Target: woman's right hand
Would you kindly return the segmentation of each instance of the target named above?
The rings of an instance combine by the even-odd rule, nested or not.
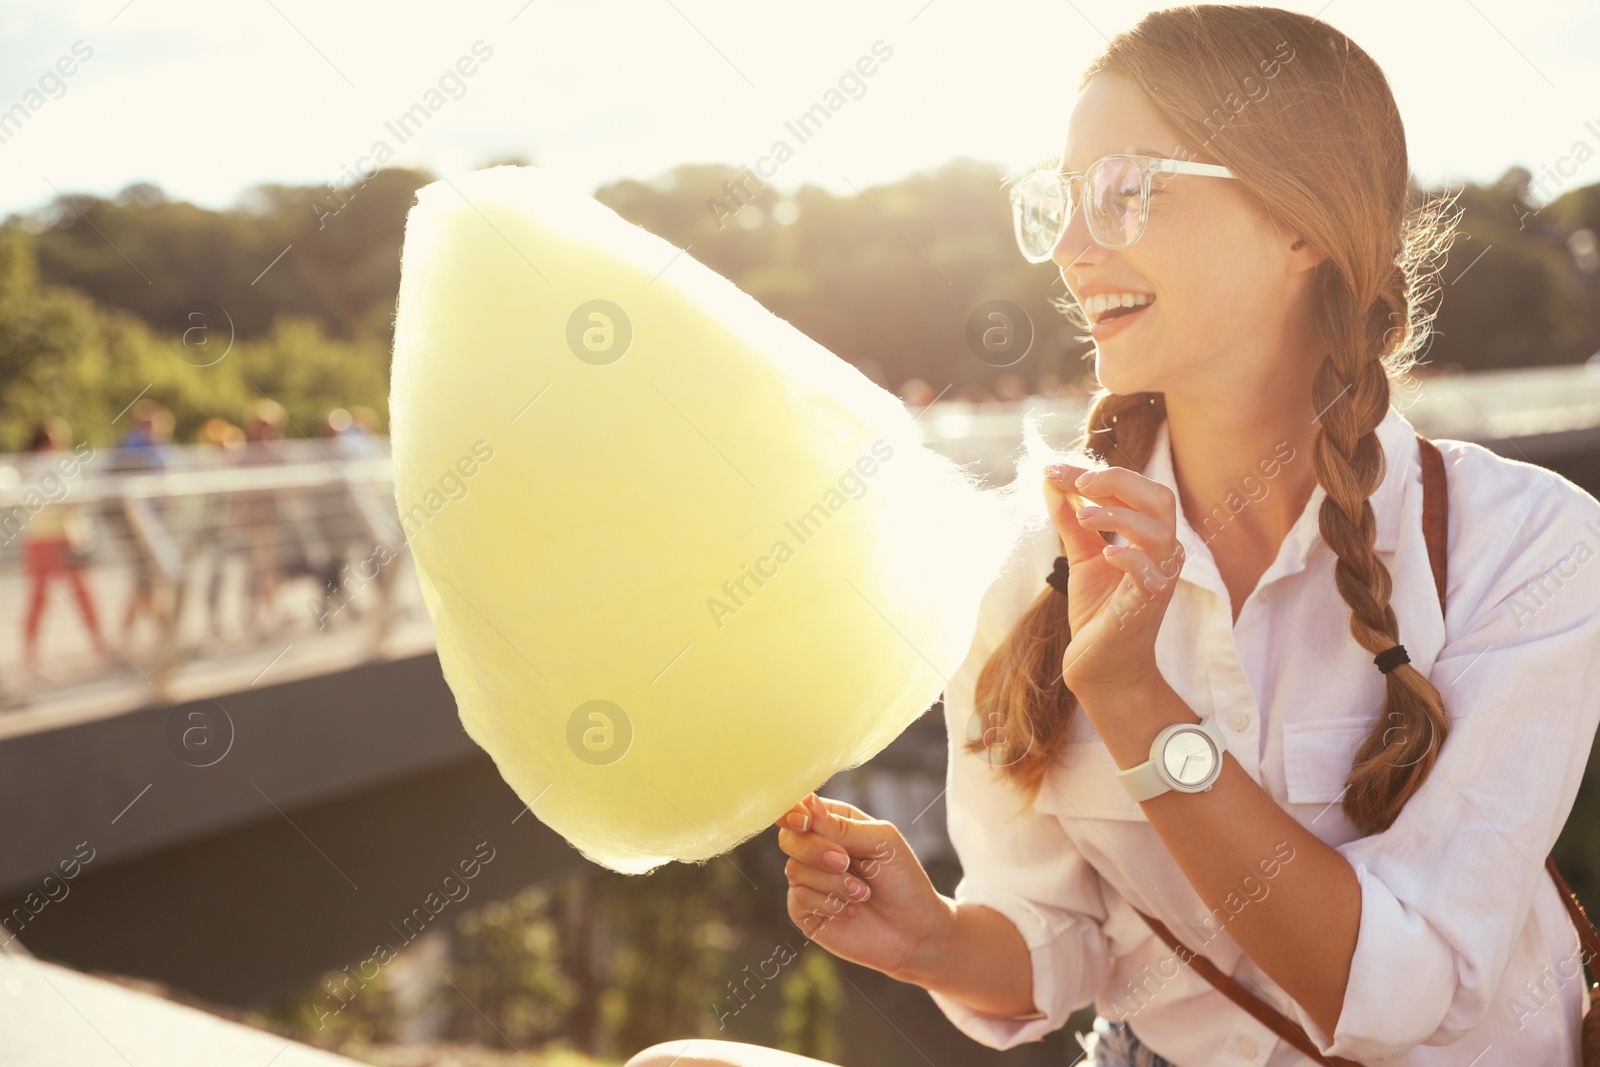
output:
[[[848,803],[819,797],[812,793],[777,821],[779,846],[789,857],[785,870],[788,882],[787,909],[790,920],[809,938],[837,956],[911,983],[937,957],[939,944],[954,922],[953,904],[938,893],[900,831],[891,822],[875,819]],[[848,858],[848,867],[838,870],[838,857]]]

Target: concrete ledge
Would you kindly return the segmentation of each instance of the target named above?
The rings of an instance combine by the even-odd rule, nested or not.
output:
[[[0,1061],[12,1067],[127,1067],[128,1063],[162,1064],[166,1067],[214,1067],[218,1064],[271,1064],[275,1067],[341,1067],[354,1061],[100,979],[19,954],[0,953]]]

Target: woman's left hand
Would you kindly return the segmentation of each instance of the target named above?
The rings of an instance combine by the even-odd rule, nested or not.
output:
[[[1063,682],[1080,700],[1130,691],[1159,677],[1153,647],[1185,557],[1176,535],[1176,497],[1170,489],[1130,469],[1115,467],[1094,471],[1063,464],[1045,468],[1044,496],[1070,565],[1068,614],[1073,635],[1063,657]],[[1106,545],[1100,532],[1123,534],[1127,546]]]

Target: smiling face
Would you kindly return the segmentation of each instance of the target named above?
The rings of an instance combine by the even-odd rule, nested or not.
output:
[[[1101,384],[1119,395],[1145,391],[1221,399],[1292,382],[1297,391],[1319,359],[1310,320],[1310,286],[1317,253],[1290,249],[1296,234],[1272,222],[1238,179],[1184,174],[1154,176],[1144,235],[1124,249],[1108,250],[1091,239],[1081,205],[1076,207],[1053,253],[1068,289],[1094,322],[1102,291],[1150,297],[1149,306],[1123,322],[1111,318],[1094,326],[1097,376]],[[1162,119],[1142,90],[1127,75],[1107,70],[1095,75],[1081,93],[1070,120],[1062,168],[1078,174],[1104,155],[1129,152],[1210,163],[1216,158],[1180,148],[1185,139]],[[1285,352],[1293,353],[1295,373],[1285,375]]]

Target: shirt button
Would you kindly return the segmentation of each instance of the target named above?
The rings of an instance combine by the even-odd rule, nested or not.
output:
[[[1236,712],[1230,718],[1229,723],[1232,729],[1236,732],[1242,732],[1250,725],[1250,716],[1242,712]]]
[[[1248,1059],[1252,1059],[1256,1057],[1258,1050],[1257,1046],[1253,1040],[1246,1037],[1241,1039],[1239,1048],[1241,1055]]]

